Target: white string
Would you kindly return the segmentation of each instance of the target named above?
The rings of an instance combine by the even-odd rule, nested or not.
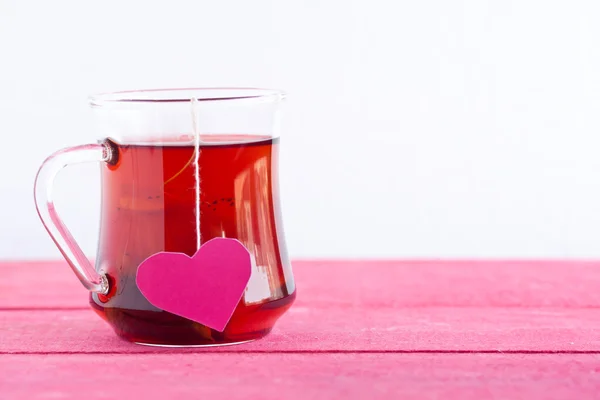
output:
[[[200,142],[201,144],[200,135],[197,123],[197,108],[198,102],[196,98],[192,98],[191,102],[192,108],[192,126],[194,137],[194,165],[195,187],[195,209],[197,248],[199,251],[201,244],[200,215],[200,206],[201,202],[200,197],[200,174],[199,170]]]

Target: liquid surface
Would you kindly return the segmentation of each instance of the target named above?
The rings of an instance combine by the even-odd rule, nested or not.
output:
[[[255,339],[268,333],[277,319],[291,304],[295,295],[294,283],[283,237],[277,186],[278,140],[257,137],[251,142],[228,144],[231,139],[229,135],[200,146],[198,158],[194,146],[153,146],[112,144],[117,154],[117,164],[102,166],[102,216],[97,268],[106,271],[112,284],[110,293],[105,296],[92,295],[89,300],[94,309],[113,326],[117,334],[131,341],[156,344],[184,345],[226,343]],[[140,293],[135,283],[135,274],[140,263],[149,256],[160,251],[179,252],[192,256],[198,249],[198,221],[200,225],[200,243],[216,237],[240,239],[253,256],[252,275],[245,293],[224,332],[220,333],[188,320],[154,308]],[[200,183],[200,220],[196,220],[197,200],[196,160],[198,160]]]

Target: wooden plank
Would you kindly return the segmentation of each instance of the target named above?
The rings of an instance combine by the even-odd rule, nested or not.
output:
[[[314,306],[326,305],[376,307],[468,306],[521,307],[600,307],[600,262],[584,261],[297,261],[293,263],[298,289],[298,304],[305,301]],[[87,294],[64,262],[14,262],[0,264],[0,309],[37,308],[87,308]]]
[[[298,278],[299,298],[306,296],[312,305],[323,305],[332,304],[344,306],[385,307],[463,306],[492,307],[600,307],[600,262],[566,261],[347,261],[296,263],[294,271]]]
[[[485,354],[210,354],[89,355],[13,355],[0,357],[0,392],[3,400],[24,399],[57,399],[174,398],[178,399],[225,398],[233,400],[255,398],[266,400],[293,399],[433,399],[450,399],[475,400],[491,398],[518,400],[523,399],[597,399],[600,392],[600,354],[555,355]]]
[[[280,320],[274,331],[266,339],[243,345],[213,349],[207,351],[266,352],[386,351],[498,351],[573,352],[600,351],[600,313],[597,309],[467,308],[430,307],[401,309],[385,307],[371,309],[360,307],[315,307],[297,306]],[[0,311],[0,353],[62,353],[95,352],[117,353],[178,352],[183,350],[166,350],[130,344],[117,338],[107,324],[89,310],[58,310],[54,311]]]
[[[64,308],[86,308],[88,294],[64,261],[54,261],[50,262],[0,262],[0,309],[21,308],[39,308],[43,309]]]

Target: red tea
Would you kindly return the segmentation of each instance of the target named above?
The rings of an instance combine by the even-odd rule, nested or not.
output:
[[[201,244],[217,236],[239,239],[253,255],[253,270],[247,289],[224,332],[218,332],[199,324],[153,307],[138,290],[135,280],[137,268],[145,258],[160,251],[179,252],[192,256],[197,249],[195,146],[122,145],[111,141],[117,163],[102,166],[102,213],[97,268],[105,271],[111,283],[111,290],[106,296],[91,294],[90,301],[92,306],[115,330],[117,334],[131,341],[143,343],[176,345],[213,344],[245,341],[261,337],[269,332],[277,319],[289,308],[295,296],[294,284],[283,238],[277,185],[278,139],[256,137],[237,144],[225,143],[234,136],[203,136],[198,159],[200,182],[200,238]]]

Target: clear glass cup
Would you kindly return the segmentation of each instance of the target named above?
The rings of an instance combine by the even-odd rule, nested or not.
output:
[[[204,88],[121,92],[90,97],[90,104],[94,114],[98,143],[78,146],[57,151],[43,163],[36,178],[34,194],[39,216],[51,237],[79,279],[90,292],[90,305],[121,337],[133,342],[158,345],[216,345],[248,341],[267,335],[278,318],[292,305],[296,291],[283,233],[278,184],[279,112],[284,96],[280,91],[244,88]],[[252,264],[250,281],[225,330],[221,332],[159,309],[150,304],[137,287],[135,276],[139,264],[151,255],[163,251],[184,253],[192,257],[200,244],[217,237],[236,238],[250,251]],[[101,169],[102,191],[100,233],[95,268],[88,260],[56,213],[52,199],[52,181],[63,166],[83,162],[99,162]],[[199,174],[199,196],[194,188],[197,181],[195,171]],[[198,214],[200,233],[195,223]]]

